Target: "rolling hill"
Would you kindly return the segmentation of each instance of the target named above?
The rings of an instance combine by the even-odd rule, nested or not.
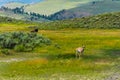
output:
[[[56,20],[68,19],[75,18],[83,17],[87,16],[100,14],[112,12],[119,12],[120,10],[120,1],[116,0],[103,0],[101,1],[94,1],[87,3],[83,5],[80,5],[75,8],[74,8],[67,10],[63,10],[56,13],[52,14],[51,19]]]
[[[120,1],[116,0],[73,0],[75,1],[69,0],[46,0],[44,1],[32,4],[28,4],[24,5],[26,4],[10,3],[4,6],[12,8],[14,8],[18,6],[19,8],[20,6],[20,5],[25,7],[23,7],[25,11],[26,12],[33,12],[49,16],[48,19],[51,20],[61,20],[66,19],[79,18],[87,16],[95,15],[104,13],[115,12],[119,12],[120,10]]]
[[[1,7],[0,10],[0,16],[14,18],[15,19],[27,21],[25,20],[29,21],[40,22],[51,21],[49,20],[44,18],[40,16],[40,17],[32,15],[29,14],[24,12],[22,13],[19,12],[19,14],[18,11],[20,11],[20,8],[11,9],[3,7]],[[16,11],[17,11],[17,12],[16,12]]]
[[[89,29],[93,28],[104,29],[111,29],[116,28],[120,29],[120,12],[115,12],[117,13],[109,13],[101,14],[94,16],[79,18],[72,19],[57,21],[51,22],[41,23],[43,24],[39,25],[40,29],[54,29],[52,30],[58,29],[71,28],[71,29],[75,28],[79,29],[77,28],[83,28],[87,29],[85,28]]]
[[[74,12],[77,11],[83,12],[87,12],[93,15],[96,14],[98,14],[110,12],[119,12],[120,10],[120,1],[118,0],[105,0],[101,1],[95,1],[82,6],[75,8],[69,10]]]
[[[14,4],[11,4],[11,3],[17,3],[15,5],[18,5],[19,6],[20,4],[32,4],[32,3],[37,3],[37,2],[43,1],[43,0],[0,0],[0,7],[1,5],[8,4],[7,6],[12,7],[10,5],[14,5]],[[10,4],[10,5],[9,4]]]
[[[56,21],[50,22],[38,23],[34,23],[30,24],[33,25],[38,26],[39,29],[44,30],[42,29],[47,30],[52,30],[67,29],[65,28],[70,29],[76,29],[80,28],[89,29],[120,29],[120,12],[113,12],[115,13],[110,13],[102,14],[94,16],[79,18],[72,19],[66,20]],[[7,23],[5,22],[4,22],[4,18],[0,18],[3,19],[3,23],[5,23]],[[23,21],[22,23],[26,24],[27,23]],[[9,22],[10,22],[9,19],[7,19],[8,21],[7,22]],[[16,20],[15,23],[17,23]],[[19,24],[19,19],[18,22]]]
[[[4,6],[9,8],[12,9],[17,8],[15,7],[20,7],[26,5],[26,4],[18,2],[10,2],[4,5]]]
[[[44,0],[44,1],[32,4],[30,4],[24,7],[25,11],[28,12],[33,12],[46,15],[50,15],[63,9],[69,9],[77,7],[78,5],[82,5],[87,3],[91,1],[94,1],[92,0],[73,0],[75,1],[71,0]],[[10,7],[16,5],[14,4],[9,4],[5,5],[5,7]]]

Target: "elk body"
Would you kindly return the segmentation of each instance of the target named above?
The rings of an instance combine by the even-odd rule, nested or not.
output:
[[[37,28],[31,31],[32,32],[35,33],[33,32],[38,32],[38,29]]]
[[[80,59],[81,54],[82,56],[85,48],[85,46],[82,47],[80,47],[76,48],[76,58],[79,57]]]

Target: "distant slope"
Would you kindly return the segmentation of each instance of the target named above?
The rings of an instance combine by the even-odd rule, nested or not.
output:
[[[17,7],[25,6],[27,4],[16,2],[10,2],[6,4],[3,6],[13,9]]]
[[[51,16],[51,19],[56,20],[69,19],[73,18],[77,18],[87,16],[99,14],[113,12],[119,12],[120,10],[120,1],[118,0],[100,0],[102,1],[98,0],[100,1],[94,1],[87,3],[83,5],[79,5],[78,7],[72,9],[61,11],[56,13]]]
[[[6,17],[10,17],[16,19],[24,20],[25,16],[28,17],[30,16],[18,14],[14,14],[13,12],[9,10],[5,11],[4,10],[0,10],[0,16]]]
[[[68,19],[77,18],[84,17],[92,15],[91,14],[87,12],[74,11],[66,10],[62,10],[60,11],[55,13],[49,16],[49,19],[52,20],[61,20]]]
[[[38,3],[25,7],[25,11],[30,12],[34,12],[42,14],[49,15],[59,11],[63,9],[67,9],[74,8],[78,6],[78,3],[80,5],[81,4],[85,4],[89,2],[89,1],[93,1],[91,0],[45,0],[45,1]]]
[[[43,1],[44,0],[0,0],[0,6],[5,4],[9,4],[9,3],[11,4],[7,6],[11,7],[9,6],[13,4],[10,3],[17,3],[14,5],[18,4],[19,6],[19,2],[21,4],[22,3],[27,4],[31,4]]]
[[[29,26],[32,25],[38,26],[39,29],[55,30],[62,29],[82,29],[80,28],[89,29],[98,29],[96,28],[101,29],[120,29],[120,12],[116,12],[118,13],[109,13],[95,16],[87,17],[73,19],[67,20],[56,21],[52,22],[38,23],[26,21],[17,20],[9,18],[1,17],[0,18],[0,23],[6,23],[4,24],[8,23],[12,24],[13,22],[13,25],[18,24],[20,23],[21,25],[24,24],[29,23]],[[1,24],[0,26],[2,26]]]
[[[49,15],[49,19],[52,20],[60,20],[67,19],[78,18],[86,16],[94,15],[99,14],[110,12],[119,12],[120,10],[120,1],[118,0],[44,0],[44,1],[32,4],[27,4],[27,5],[19,3],[10,3],[5,6],[8,7],[13,8],[17,7],[24,6],[23,8],[24,8],[26,12],[33,12],[46,15]]]
[[[0,16],[14,18],[15,19],[27,21],[25,20],[30,21],[32,20],[34,22],[43,22],[48,21],[50,20],[40,17],[39,18],[25,13],[19,14],[21,13],[15,13],[11,10],[13,9],[10,9],[6,8],[8,9],[0,8]]]
[[[106,29],[111,29],[116,28],[120,29],[120,12],[116,13],[111,13],[103,14],[95,16],[87,17],[79,18],[67,20],[56,21],[47,23],[41,23],[43,24],[39,25],[40,29],[59,29],[72,28],[70,29],[77,28],[84,28],[89,29],[93,28]]]
[[[91,2],[89,3],[76,8],[71,9],[69,10],[74,12],[77,11],[83,12],[87,12],[91,14],[99,14],[107,12],[116,12],[120,11],[120,1],[118,0],[103,0],[101,1],[97,1]]]
[[[13,18],[15,19],[22,20],[27,21],[25,20],[30,21],[30,18],[31,16],[24,14],[14,14],[13,12],[9,11],[0,11],[0,16]],[[49,20],[42,18],[38,19],[40,20],[32,20],[35,22],[44,22],[49,21]]]

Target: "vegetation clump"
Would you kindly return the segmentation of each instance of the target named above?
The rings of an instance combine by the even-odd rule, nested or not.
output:
[[[26,51],[30,51],[34,49],[35,47],[40,46],[46,45],[50,45],[51,41],[47,38],[43,37],[42,35],[38,35],[35,33],[31,33],[17,32],[8,32],[0,34],[0,48],[5,49],[15,49],[13,50],[21,52]]]
[[[7,55],[10,55],[11,54],[10,50],[6,49],[2,49],[1,51],[0,49],[0,53]]]

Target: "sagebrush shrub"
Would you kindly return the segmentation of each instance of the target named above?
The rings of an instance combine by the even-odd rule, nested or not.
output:
[[[2,48],[1,53],[6,55],[10,55],[10,51],[7,49],[3,49]]]
[[[35,47],[45,45],[50,45],[51,43],[51,41],[47,38],[46,38],[41,35],[37,35],[36,33],[32,33],[18,32],[6,32],[8,33],[4,33],[0,34],[0,47],[4,49],[4,48],[7,49],[15,49],[17,51],[29,51],[34,49]]]
[[[24,52],[25,51],[25,47],[22,45],[16,45],[14,49],[15,51],[20,52]]]

